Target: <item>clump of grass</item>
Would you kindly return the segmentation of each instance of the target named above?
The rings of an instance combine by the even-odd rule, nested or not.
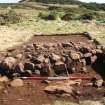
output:
[[[50,11],[47,13],[46,13],[42,14],[44,13],[39,13],[38,17],[42,18],[40,19],[49,20],[57,20],[57,19],[62,17],[64,14],[64,12],[63,11],[59,11],[54,10]]]
[[[86,13],[82,15],[81,14],[81,19],[86,20],[93,20],[94,18],[94,16],[90,13]]]
[[[77,103],[73,102],[61,101],[56,101],[52,104],[41,104],[44,105],[80,105]]]
[[[77,103],[73,102],[61,101],[57,101],[52,105],[80,105]]]
[[[61,20],[69,21],[72,20],[77,20],[78,18],[79,17],[72,13],[65,13],[61,18]]]
[[[17,14],[14,10],[10,9],[7,13],[3,14],[0,15],[0,25],[14,24],[19,22],[20,20],[20,16],[18,15]]]

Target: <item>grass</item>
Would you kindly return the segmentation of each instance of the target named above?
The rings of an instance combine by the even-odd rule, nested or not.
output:
[[[45,105],[80,105],[78,104],[73,102],[61,101],[56,101],[52,104],[42,104]]]
[[[15,46],[21,44],[26,41],[30,39],[31,38],[33,34],[32,31],[24,29],[25,28],[21,29],[23,28],[19,29],[12,29],[11,27],[5,26],[0,26],[0,51],[6,50],[7,48]]]
[[[101,43],[104,45],[105,45],[105,26],[97,23],[93,21],[94,22],[88,23],[84,23],[81,21],[70,21],[68,22],[60,20],[60,19],[52,21],[47,21],[39,19],[36,19],[32,17],[31,16],[30,20],[27,19],[20,23],[15,26],[18,27],[22,27],[20,26],[27,28],[25,29],[29,29],[29,26],[31,31],[32,29],[35,34],[40,34],[44,33],[42,34],[58,33],[68,33],[83,32],[89,32],[92,36],[92,37],[97,39]]]
[[[43,10],[39,10],[28,8],[29,9],[19,8],[15,8],[14,11],[16,11],[17,14],[21,14],[26,17],[21,19],[23,20],[22,21],[16,24],[10,24],[7,26],[0,26],[0,51],[6,50],[7,48],[15,46],[21,44],[26,41],[30,39],[33,35],[38,34],[44,34],[61,33],[68,33],[85,32],[89,32],[91,34],[93,38],[97,39],[101,44],[105,45],[105,25],[103,24],[97,23],[94,21],[93,21],[90,23],[83,23],[82,21],[76,20],[68,21],[70,22],[60,20],[58,17],[57,20],[50,21],[46,21],[42,19],[38,18],[38,14],[41,12],[45,13],[48,11]],[[0,13],[6,12],[8,10],[4,9],[2,9],[1,8]]]
[[[0,49],[1,51],[7,49],[9,47],[11,47],[15,45],[18,45],[30,39],[33,35],[37,34],[41,35],[39,34],[44,34],[61,33],[67,33],[84,32],[89,32],[92,36],[94,38],[98,40],[101,44],[105,45],[105,26],[98,24],[94,23],[96,22],[88,23],[84,23],[80,21],[70,21],[68,22],[60,20],[60,19],[52,21],[47,21],[40,19],[39,19],[35,17],[33,17],[29,18],[23,19],[23,21],[17,24],[12,25],[12,24],[8,26],[0,26],[0,32],[1,30],[0,37]]]
[[[78,103],[65,101],[56,101],[52,104],[45,104],[46,105],[104,105],[104,102],[99,101],[95,101],[85,100],[86,101],[82,101]],[[44,105],[44,104],[43,104],[43,105]]]

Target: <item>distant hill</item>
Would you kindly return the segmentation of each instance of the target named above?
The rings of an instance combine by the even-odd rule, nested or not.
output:
[[[97,11],[102,10],[104,10],[105,12],[105,3],[101,4],[95,3],[89,3],[81,2],[77,0],[22,0],[19,2],[34,2],[48,4],[68,4],[72,5],[70,4],[74,5],[78,5],[82,7],[84,7],[88,9]]]
[[[83,3],[77,0],[22,0],[19,2],[25,2],[23,1],[30,2],[36,2],[50,4],[79,4]]]

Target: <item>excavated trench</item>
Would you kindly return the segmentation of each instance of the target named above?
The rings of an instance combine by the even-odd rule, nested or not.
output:
[[[0,73],[1,75],[5,75],[12,79],[19,77],[23,77],[38,76],[42,76],[40,77],[47,76],[55,77],[58,76],[67,76],[68,72],[70,76],[79,77],[88,77],[91,79],[86,80],[82,80],[82,84],[79,86],[73,86],[76,90],[81,92],[81,95],[77,98],[80,100],[88,99],[92,99],[96,100],[101,98],[104,97],[105,93],[105,82],[104,84],[105,76],[105,70],[104,72],[105,66],[105,48],[97,42],[91,39],[91,37],[86,34],[75,34],[71,35],[67,34],[64,34],[60,35],[56,35],[48,36],[50,35],[35,36],[28,42],[23,44],[23,45],[8,49],[6,52],[1,52],[0,55]],[[30,100],[26,103],[30,103],[31,100],[32,105],[40,105],[43,103],[47,103],[51,102],[56,99],[62,99],[62,97],[58,98],[52,95],[48,95],[44,92],[42,92],[42,91],[45,86],[44,84],[39,83],[39,81],[38,81],[26,80],[32,84],[35,84],[35,88],[37,92],[36,95],[24,97],[25,100],[28,97]],[[77,101],[76,100],[78,99],[73,96],[67,97],[64,98],[64,99]],[[20,93],[19,92],[18,96],[13,93],[16,93],[16,90],[12,90],[14,91],[9,95],[12,96],[18,97]],[[26,87],[19,89],[25,93],[27,90],[27,84]],[[30,84],[30,87],[32,91],[32,93],[34,89]],[[11,99],[9,97],[8,100],[8,104],[9,103]],[[25,102],[22,102],[21,105],[25,105]],[[36,101],[40,98],[41,101]],[[18,105],[18,101],[17,104],[15,101],[15,105]],[[3,95],[4,98],[8,96]],[[4,104],[1,101],[2,105]],[[35,100],[32,99],[35,98]],[[44,96],[44,101],[43,99]]]

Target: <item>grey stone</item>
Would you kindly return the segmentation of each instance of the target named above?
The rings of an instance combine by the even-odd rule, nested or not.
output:
[[[91,59],[92,64],[93,63],[97,60],[97,56],[92,56]]]
[[[32,70],[33,71],[35,66],[34,63],[32,63],[28,62],[24,64],[25,71],[26,70]]]
[[[16,63],[16,59],[12,57],[8,57],[4,59],[1,63],[1,67],[4,69],[8,69],[9,70],[13,68],[13,67]]]
[[[51,59],[54,61],[58,61],[62,58],[58,55],[53,53],[51,55]]]
[[[59,61],[55,63],[53,68],[54,68],[56,74],[61,74],[66,72],[65,64],[61,61]]]
[[[24,72],[24,67],[23,63],[18,63],[15,68],[15,71],[18,72]]]
[[[80,59],[80,55],[74,51],[73,50],[70,54],[70,56],[73,60],[77,60]]]
[[[84,57],[87,58],[92,56],[92,53],[88,53],[84,54]]]
[[[82,67],[80,71],[82,73],[87,73],[87,68],[86,67]]]
[[[22,54],[18,54],[17,53],[16,58],[20,59],[24,56]]]
[[[61,46],[66,47],[72,47],[74,45],[70,44],[72,43],[66,42],[61,44],[63,45]]]
[[[43,55],[39,55],[37,59],[39,62],[43,63],[45,61],[45,57]]]
[[[81,59],[80,61],[84,67],[85,65],[86,67],[86,60],[85,59]]]

